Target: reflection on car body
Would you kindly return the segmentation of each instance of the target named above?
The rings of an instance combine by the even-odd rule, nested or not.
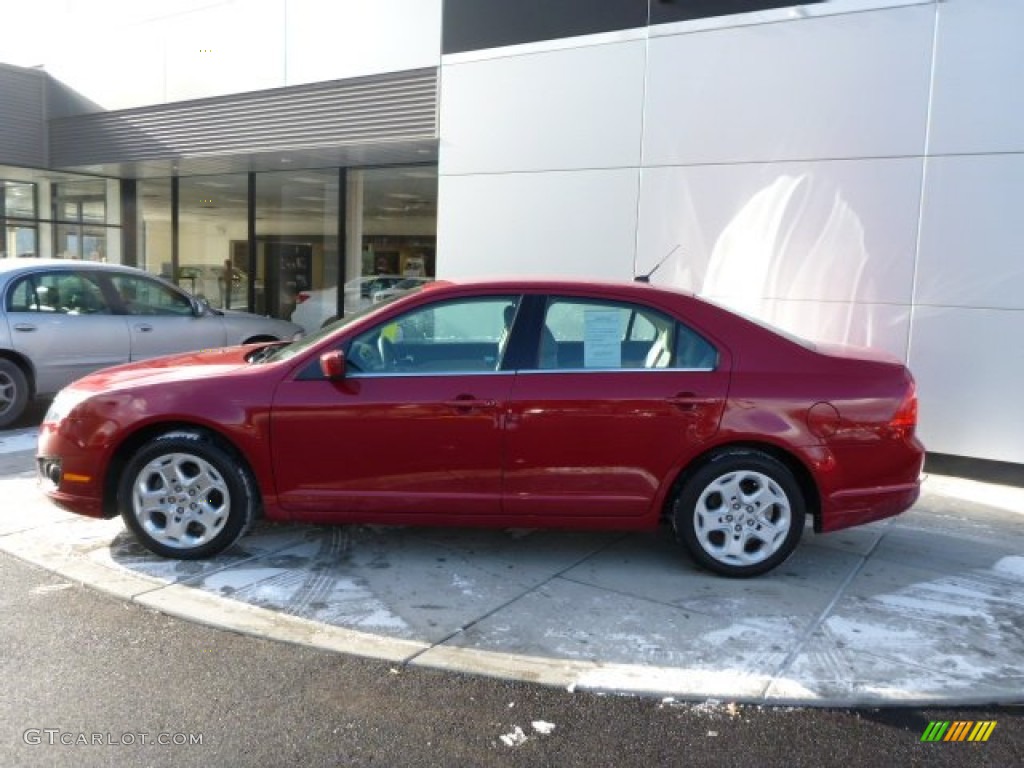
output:
[[[917,499],[923,450],[915,435],[917,404],[914,380],[903,363],[871,350],[824,348],[789,338],[689,294],[645,285],[550,280],[436,283],[334,324],[295,343],[268,348],[219,350],[143,362],[90,375],[61,392],[42,425],[38,454],[40,476],[50,499],[78,514],[121,516],[146,548],[168,557],[195,558],[215,555],[236,541],[258,516],[280,521],[640,530],[668,521],[695,562],[720,574],[751,577],[774,568],[794,551],[809,515],[817,531],[832,531],[901,513]]]

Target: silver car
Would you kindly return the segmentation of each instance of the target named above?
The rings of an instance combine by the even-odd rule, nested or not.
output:
[[[4,259],[0,261],[0,429],[14,422],[33,398],[51,396],[73,380],[99,368],[167,354],[264,341],[292,340],[301,336],[304,330],[294,323],[247,313],[215,309],[166,281],[135,268],[91,262],[54,259]]]

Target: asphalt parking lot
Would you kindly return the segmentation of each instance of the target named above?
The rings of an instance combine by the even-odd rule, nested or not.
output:
[[[1015,703],[1024,699],[1024,606],[1018,598],[1024,582],[1024,488],[931,475],[915,508],[898,518],[828,535],[806,534],[795,555],[778,570],[754,580],[732,581],[698,570],[664,531],[649,534],[571,533],[544,531],[262,525],[224,555],[201,563],[161,560],[136,544],[120,522],[83,519],[59,511],[38,494],[33,471],[34,427],[0,433],[0,550],[107,593],[193,621],[295,643],[421,666],[583,689],[673,697],[812,706],[860,706]]]

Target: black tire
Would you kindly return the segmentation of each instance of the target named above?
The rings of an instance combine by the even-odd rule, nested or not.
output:
[[[14,423],[23,413],[29,402],[29,386],[27,378],[21,368],[11,360],[0,358],[0,428],[4,428]]]
[[[256,517],[257,497],[255,484],[248,470],[238,457],[201,434],[184,431],[177,431],[162,435],[145,444],[128,464],[119,482],[117,501],[122,518],[144,547],[163,557],[187,560],[207,558],[222,552],[248,531]]]
[[[743,578],[760,575],[778,566],[792,554],[802,534],[806,513],[806,501],[793,473],[777,459],[756,450],[731,450],[718,454],[694,472],[679,493],[673,507],[672,522],[677,536],[697,563],[707,569],[725,576]]]

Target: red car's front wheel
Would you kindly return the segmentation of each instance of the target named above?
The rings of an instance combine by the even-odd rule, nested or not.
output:
[[[231,545],[248,530],[253,520],[256,505],[253,484],[248,473],[235,456],[200,434],[188,432],[174,432],[157,437],[145,445],[128,464],[121,479],[118,496],[119,509],[126,524],[146,548],[161,556],[182,559],[199,559],[217,554]]]

